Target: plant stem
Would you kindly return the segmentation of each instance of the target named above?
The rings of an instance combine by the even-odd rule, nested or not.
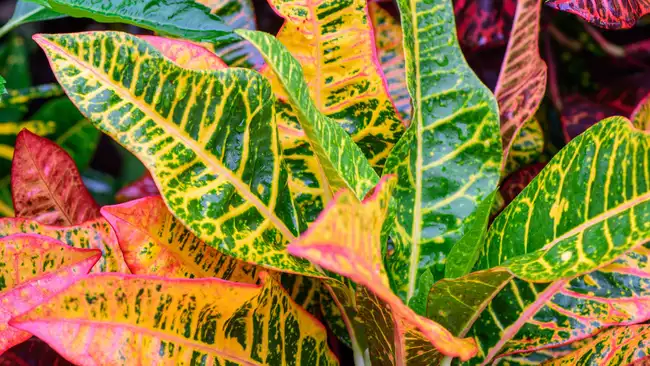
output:
[[[451,365],[452,357],[448,356],[445,356],[440,363],[440,366],[449,366]]]

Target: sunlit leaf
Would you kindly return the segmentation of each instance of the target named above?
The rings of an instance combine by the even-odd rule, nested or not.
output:
[[[396,357],[406,357],[407,351],[406,337],[408,332],[416,330],[443,354],[466,359],[472,356],[475,350],[471,342],[456,338],[440,325],[416,314],[391,291],[384,267],[381,252],[381,229],[386,217],[392,190],[395,185],[395,178],[384,177],[372,195],[360,203],[350,190],[339,192],[333,201],[306,233],[288,247],[290,253],[308,259],[326,269],[351,279],[359,285],[367,287],[384,305],[395,319],[391,324],[391,331],[397,335],[387,340],[393,343],[395,350],[393,358],[397,364],[403,364],[404,360],[397,360]],[[364,319],[365,327],[376,326],[381,333],[383,325],[369,319]]]
[[[14,328],[8,325],[10,318],[28,310],[70,285],[88,272],[102,254],[97,250],[76,249],[50,238],[38,235],[17,234],[0,239],[0,257],[3,264],[0,270],[0,354],[12,347],[30,338],[32,334]]]
[[[96,126],[134,153],[150,171],[168,206],[177,218],[205,243],[232,257],[283,271],[320,276],[320,272],[308,263],[290,256],[284,246],[298,234],[297,219],[287,181],[287,174],[281,161],[276,127],[273,119],[274,102],[269,83],[256,72],[243,69],[227,69],[215,71],[196,71],[178,67],[145,41],[126,34],[113,32],[98,32],[69,35],[42,35],[35,38],[47,53],[59,81],[79,108]],[[96,47],[97,52],[87,53],[78,44]],[[92,63],[88,58],[90,54],[99,57]]]
[[[17,217],[31,218],[43,224],[60,225],[68,226],[78,224],[99,217],[99,207],[86,189],[73,160],[65,151],[54,143],[26,130],[22,130],[17,137],[11,173],[11,185],[14,207]]]
[[[155,36],[140,36],[140,38],[145,40],[159,51],[166,57],[181,67],[193,70],[218,70],[227,68],[227,65],[217,56],[213,53],[202,47],[186,41],[178,40]]]
[[[397,174],[398,178],[397,188],[394,194],[394,219],[391,236],[395,250],[386,255],[386,265],[392,288],[409,305],[414,301],[425,304],[427,293],[418,291],[419,287],[429,289],[433,283],[422,284],[422,275],[428,272],[436,279],[443,278],[447,254],[461,238],[474,228],[474,217],[483,217],[478,211],[482,202],[495,191],[500,174],[502,155],[498,130],[499,123],[495,98],[480,81],[465,61],[456,36],[451,0],[399,0],[404,36],[407,84],[413,103],[413,115],[410,127],[394,148],[386,163],[385,173]],[[424,308],[414,307],[418,313],[423,314]]]
[[[304,310],[295,305],[277,282],[267,277],[261,286],[243,284],[215,279],[168,279],[152,277],[100,274],[86,277],[32,310],[12,319],[11,325],[35,334],[68,359],[78,364],[98,364],[127,365],[136,361],[143,364],[183,364],[200,363],[211,364],[334,365],[338,362],[328,348],[326,329]]]
[[[568,12],[576,15],[593,24],[601,27],[610,29],[631,28],[640,17],[650,12],[650,4],[642,0],[631,0],[627,1],[615,0],[599,0],[594,2],[570,0],[547,0],[545,4],[555,9]]]
[[[629,120],[619,117],[612,117],[597,124],[573,140],[554,157],[535,178],[494,221],[487,236],[484,251],[479,262],[479,268],[489,268],[503,264],[518,277],[532,281],[550,281],[587,272],[612,261],[620,255],[650,239],[650,185],[646,178],[650,153],[650,136],[634,128]]]

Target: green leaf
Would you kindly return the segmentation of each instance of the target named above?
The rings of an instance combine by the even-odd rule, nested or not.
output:
[[[536,162],[542,154],[544,149],[544,133],[540,124],[536,118],[532,116],[521,128],[518,132],[518,136],[514,139],[507,158],[507,162],[505,168],[505,177],[521,168]]]
[[[101,1],[87,0],[30,0],[47,7],[55,12],[79,18],[89,18],[98,22],[109,23],[126,23],[164,34],[199,42],[208,42],[217,44],[233,42],[237,40],[230,27],[225,24],[217,15],[212,14],[209,8],[192,0],[144,0],[140,1],[124,0],[105,0]]]
[[[12,89],[8,90],[8,95],[0,104],[0,108],[24,107],[25,104],[36,99],[45,99],[64,95],[62,88],[57,84],[51,83],[53,84],[46,84],[18,89]]]
[[[281,161],[274,115],[274,99],[268,81],[256,72],[243,69],[204,70],[198,71],[179,67],[144,40],[127,34],[114,32],[96,32],[70,35],[43,35],[35,38],[48,55],[57,78],[76,105],[96,126],[128,149],[142,161],[154,178],[170,210],[200,239],[224,253],[239,259],[283,271],[318,276],[323,274],[307,262],[290,256],[285,246],[298,235],[297,219],[287,182],[287,173]]]
[[[503,265],[520,278],[532,281],[550,281],[573,276],[593,270],[612,261],[625,252],[649,240],[650,236],[650,183],[647,178],[650,158],[650,135],[633,127],[630,121],[622,117],[612,117],[597,124],[573,140],[554,157],[531,183],[521,192],[493,223],[486,238],[486,246],[477,266],[482,269]]]
[[[490,210],[480,206],[496,189],[499,178],[502,155],[496,99],[472,71],[463,57],[456,35],[453,8],[450,0],[399,0],[404,37],[407,85],[412,98],[413,114],[411,125],[388,157],[384,173],[398,175],[398,183],[394,197],[394,222],[391,236],[394,242],[394,251],[386,256],[386,263],[393,290],[409,304],[414,297],[421,274],[429,269],[437,280],[443,277],[446,258],[452,247],[473,229],[476,218],[485,215],[477,210]]]
[[[13,15],[5,25],[0,28],[0,37],[19,26],[27,23],[55,19],[65,17],[65,15],[60,14],[49,9],[41,5],[21,0],[18,0]]]
[[[5,78],[7,91],[10,95],[5,95],[0,98],[0,106],[4,106],[0,110],[0,122],[11,121],[16,121],[22,119],[28,110],[24,106],[15,106],[8,108],[4,107],[6,101],[11,98],[12,89],[22,89],[31,86],[31,77],[26,46],[24,38],[16,35],[12,35],[0,46],[0,74]]]
[[[300,65],[280,42],[270,35],[260,32],[239,30],[236,32],[249,41],[260,51],[270,67],[280,81],[291,103],[296,109],[301,126],[310,142],[311,146],[319,160],[332,190],[337,191],[344,188],[350,188],[359,199],[363,198],[369,190],[380,180],[361,150],[351,139],[344,129],[336,122],[319,111],[310,96],[308,87],[304,79],[302,69]]]
[[[7,93],[6,86],[5,87],[6,82],[2,76],[0,76],[0,100],[1,102],[3,95]]]

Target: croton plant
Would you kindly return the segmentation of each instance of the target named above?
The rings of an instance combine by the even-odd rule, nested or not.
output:
[[[255,10],[247,0],[19,0],[12,18],[0,29],[0,202],[0,357],[3,364],[141,365],[434,365],[539,364],[615,365],[644,362],[650,351],[650,275],[650,96],[650,72],[650,41],[642,37],[630,43],[598,28],[649,30],[639,17],[650,11],[648,1],[583,0],[535,0],[397,0],[397,5],[359,0],[269,0],[269,6],[284,22],[276,36],[256,30]],[[143,175],[102,185],[106,178],[89,167],[100,140],[131,170]],[[94,19],[94,30],[80,33],[39,33],[26,40],[18,25],[66,17],[69,24]],[[57,81],[33,85],[27,56],[39,45]],[[599,63],[601,75],[610,73],[618,83],[596,80],[586,61]]]

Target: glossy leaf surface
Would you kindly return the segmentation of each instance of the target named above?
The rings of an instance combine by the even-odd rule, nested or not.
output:
[[[82,224],[65,227],[45,225],[41,224],[36,221],[27,219],[6,218],[0,220],[0,237],[4,237],[16,234],[37,234],[49,237],[60,241],[72,247],[83,249],[98,249],[102,252],[102,256],[93,268],[91,272],[109,272],[130,273],[111,227],[103,218],[89,221]]]
[[[50,238],[38,235],[31,235],[19,234],[0,239],[0,255],[3,265],[0,271],[0,354],[12,347],[30,338],[31,334],[14,328],[7,325],[10,318],[28,310],[54,294],[70,285],[88,272],[102,254],[97,250],[76,249]]]
[[[218,70],[227,68],[227,65],[215,54],[204,48],[187,41],[177,40],[155,36],[140,36],[140,38],[146,41],[158,50],[166,57],[181,67],[193,70]]]
[[[636,23],[637,19],[650,12],[650,5],[647,1],[639,0],[631,0],[627,1],[617,0],[601,0],[593,2],[584,0],[549,0],[544,3],[555,9],[572,13],[597,26],[610,29],[631,28]]]
[[[395,178],[384,177],[371,195],[360,203],[353,193],[348,190],[339,193],[308,231],[288,247],[289,252],[297,256],[305,258],[327,269],[350,279],[359,285],[367,287],[373,294],[385,304],[379,307],[387,307],[395,319],[390,328],[397,337],[388,339],[400,342],[394,346],[401,350],[395,352],[396,357],[405,357],[405,335],[410,330],[415,329],[443,354],[467,359],[473,355],[475,351],[471,342],[456,338],[440,325],[416,314],[409,308],[391,291],[384,267],[381,252],[381,229],[386,217],[392,190],[395,184]],[[378,327],[378,332],[382,332],[383,325],[365,321]],[[398,365],[404,362],[395,360]]]
[[[495,90],[495,94],[498,101],[501,123],[501,131],[504,156],[507,158],[514,142],[518,136],[521,129],[535,114],[544,95],[547,77],[547,66],[540,56],[538,47],[541,15],[541,0],[518,1],[512,30]],[[508,160],[504,160],[504,166]]]
[[[197,71],[180,68],[143,40],[122,33],[100,32],[72,35],[40,36],[36,38],[48,55],[59,81],[82,112],[99,128],[135,154],[149,170],[172,212],[196,235],[208,244],[233,257],[284,271],[316,275],[321,274],[310,265],[287,254],[284,245],[298,234],[297,219],[287,182],[287,174],[281,162],[276,128],[273,118],[274,106],[269,83],[253,70],[227,69],[216,71]],[[80,43],[97,49],[97,61],[88,60],[89,54],[74,46]],[[77,88],[78,83],[83,83],[87,88]],[[115,50],[112,54],[104,50]]]
[[[328,348],[325,328],[305,311],[297,306],[274,280],[267,278],[263,287],[214,279],[196,280],[101,274],[88,276],[34,309],[13,319],[11,325],[29,331],[43,339],[66,358],[80,364],[106,364],[125,365],[137,362],[147,364],[185,363],[200,362],[208,364],[263,364],[334,365],[338,362]],[[69,307],[63,304],[78,304]]]
[[[310,96],[309,89],[302,75],[301,65],[296,60],[278,40],[265,33],[238,30],[238,33],[251,42],[260,51],[282,86],[297,114],[301,127],[307,137],[314,152],[318,158],[332,191],[349,188],[361,199],[378,181],[378,177],[361,150],[352,140],[337,122],[321,113]]]
[[[183,226],[169,211],[161,197],[153,196],[118,205],[102,207],[101,212],[114,229],[126,262],[132,274],[143,275],[153,275],[172,278],[194,278],[211,277],[246,283],[257,283],[259,268],[227,256],[204,243]]]
[[[413,115],[410,127],[396,145],[388,159],[384,173],[397,174],[398,181],[394,196],[395,202],[393,229],[391,235],[396,250],[385,258],[393,290],[410,305],[411,299],[420,298],[421,303],[426,301],[426,293],[416,293],[419,285],[429,289],[432,283],[422,284],[420,280],[424,273],[431,272],[435,279],[442,278],[447,255],[455,243],[472,228],[473,220],[481,203],[496,189],[502,157],[498,127],[497,104],[491,93],[479,80],[465,61],[457,40],[451,0],[403,0],[398,2],[401,14],[405,49],[407,85],[413,102]]]
[[[634,128],[629,120],[619,117],[613,117],[599,123],[575,139],[557,154],[538,175],[513,201],[493,223],[486,239],[486,246],[478,268],[488,268],[504,264],[518,277],[533,281],[549,281],[569,277],[592,270],[613,260],[625,252],[650,239],[650,186],[646,176],[650,154],[650,139],[647,134]]]
[[[382,75],[373,40],[373,31],[365,0],[352,0],[348,2],[329,0],[288,1],[284,0],[270,0],[269,4],[286,20],[276,37],[302,67],[303,74],[316,108],[325,115],[339,123],[361,149],[374,167],[381,169],[390,150],[404,131],[404,127],[394,107]],[[298,84],[281,82],[290,94]],[[273,69],[282,72],[286,71],[271,65]],[[302,106],[294,101],[293,106]]]
[[[16,217],[31,218],[44,224],[68,226],[78,224],[99,217],[99,207],[86,189],[73,160],[65,151],[54,143],[32,133],[27,130],[23,130],[17,136],[11,174],[12,195]]]

